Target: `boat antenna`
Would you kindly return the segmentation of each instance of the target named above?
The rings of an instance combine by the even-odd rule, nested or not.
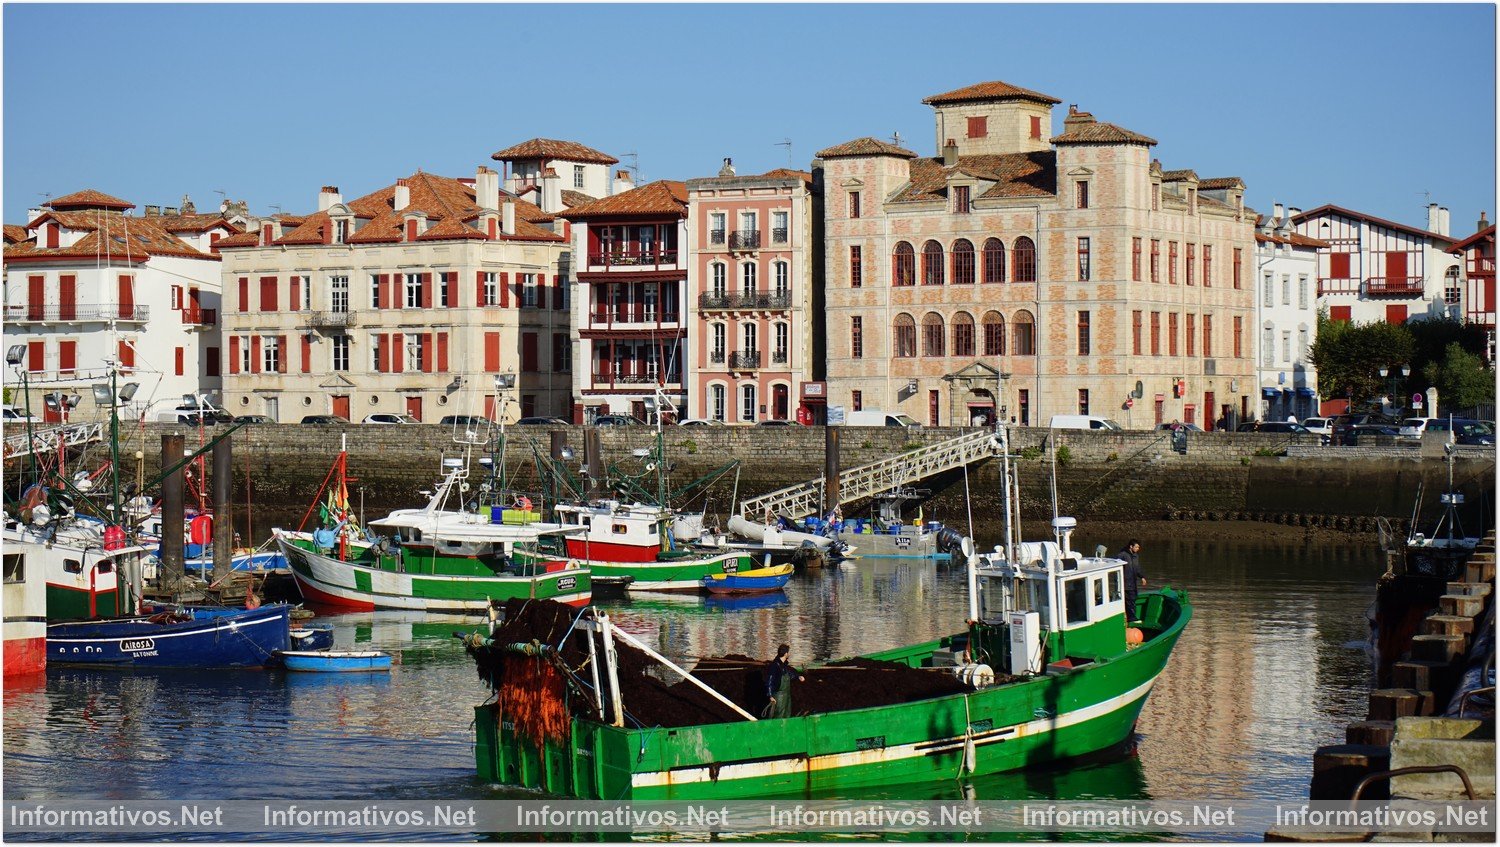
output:
[[[1004,514],[1004,544],[1005,560],[1010,563],[1015,563],[1013,540],[1012,513],[1012,481],[1009,445],[1008,426],[1002,421],[998,421],[997,426],[1002,458],[1002,495]]]
[[[1052,506],[1052,515],[1054,523],[1059,516],[1058,490],[1057,479],[1057,453],[1056,430],[1049,432],[1048,438],[1051,443],[1051,473],[1050,490]]]

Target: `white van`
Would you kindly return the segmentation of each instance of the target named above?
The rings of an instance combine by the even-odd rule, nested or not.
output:
[[[911,428],[920,428],[921,424],[903,413],[892,413],[876,410],[846,411],[844,424],[850,426],[900,427]]]
[[[1123,431],[1122,427],[1114,421],[1101,416],[1087,415],[1056,415],[1051,418],[1048,428],[1057,429],[1100,430],[1109,431]]]

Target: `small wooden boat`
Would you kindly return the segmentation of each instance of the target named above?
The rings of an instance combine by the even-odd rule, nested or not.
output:
[[[787,584],[795,568],[790,563],[751,570],[705,576],[702,580],[703,587],[713,594],[733,594],[756,593],[779,591]]]
[[[312,672],[376,672],[389,671],[393,664],[393,656],[389,653],[378,651],[350,651],[344,652],[322,651],[281,651],[279,655],[288,671]]]

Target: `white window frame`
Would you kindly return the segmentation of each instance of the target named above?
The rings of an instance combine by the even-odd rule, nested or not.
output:
[[[421,273],[405,273],[405,293],[404,308],[409,309],[421,308]]]
[[[723,297],[727,295],[727,265],[721,262],[714,262],[710,264],[711,282],[711,292],[714,297]]]
[[[758,324],[752,321],[748,321],[741,324],[741,339],[744,345],[741,349],[748,354],[758,350]]]
[[[346,335],[336,335],[331,338],[330,350],[331,360],[331,370],[335,372],[347,372],[349,368],[349,359],[350,337]]]
[[[727,349],[727,325],[721,322],[716,322],[711,325],[711,362],[713,355],[717,354],[717,362],[721,364],[726,361]]]
[[[740,386],[739,396],[740,414],[740,422],[754,422],[757,418],[758,401],[757,394],[757,386],[753,383],[745,383]]]
[[[403,337],[404,343],[401,358],[405,365],[404,373],[418,373],[423,372],[421,333],[405,333]]]
[[[573,167],[573,185],[575,189],[584,189],[586,186],[586,171],[584,165],[575,164]]]
[[[536,273],[521,273],[521,304],[523,308],[538,308],[539,298],[539,285]]]
[[[783,260],[779,260],[773,263],[773,271],[775,290],[775,294],[782,296],[790,294],[790,270],[789,263]]]
[[[490,307],[498,305],[499,286],[498,285],[498,274],[495,272],[485,272],[483,279],[483,292],[484,302],[480,305]]]
[[[723,383],[712,383],[710,387],[710,400],[708,412],[710,419],[722,422],[726,420],[727,389]]]
[[[262,373],[278,373],[281,355],[279,336],[262,336]]]
[[[350,311],[349,295],[349,277],[345,275],[335,275],[329,277],[329,303],[330,311],[337,314],[344,314]]]
[[[782,364],[789,363],[789,341],[790,335],[788,322],[778,321],[773,325],[774,341],[774,355],[778,355]]]
[[[752,295],[756,292],[758,284],[758,268],[756,263],[752,260],[741,264],[741,293],[745,295]]]
[[[772,225],[771,236],[774,243],[790,243],[789,211],[783,210],[774,210],[772,213]],[[780,241],[776,241],[776,235],[778,231],[784,233],[784,237]]]

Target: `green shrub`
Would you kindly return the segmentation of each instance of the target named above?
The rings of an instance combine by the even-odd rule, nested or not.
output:
[[[1042,450],[1038,447],[1030,446],[1020,450],[1018,456],[1023,459],[1032,460],[1040,458],[1042,454]]]
[[[693,439],[689,438],[682,442],[682,447],[687,454],[696,454],[698,447]]]
[[[909,452],[920,449],[925,446],[923,443],[917,442],[906,442],[900,449],[901,452]]]
[[[1112,452],[1105,458],[1105,462],[1108,463],[1118,461],[1119,457],[1117,452]]]
[[[1254,456],[1275,457],[1284,455],[1284,451],[1271,448],[1259,448],[1254,451]]]
[[[1061,445],[1056,448],[1055,452],[1057,463],[1062,466],[1066,466],[1071,462],[1072,458],[1070,448],[1066,445]]]
[[[1240,459],[1240,463],[1244,466],[1249,466],[1251,463],[1251,458],[1247,456],[1241,456]]]

